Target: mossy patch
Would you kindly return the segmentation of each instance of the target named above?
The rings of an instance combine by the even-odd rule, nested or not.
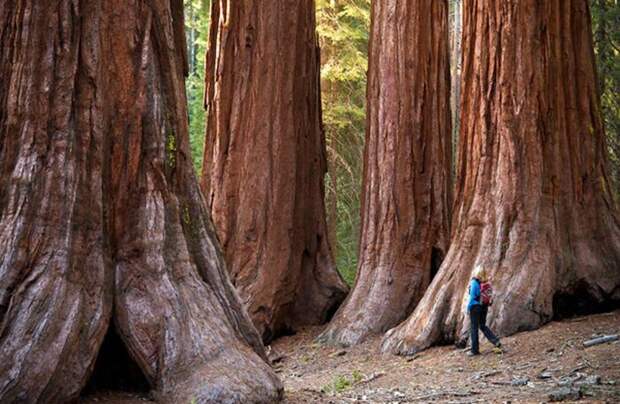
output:
[[[171,129],[167,135],[166,142],[166,161],[169,168],[174,169],[176,165],[176,153],[177,149],[176,142],[176,137],[173,131]]]

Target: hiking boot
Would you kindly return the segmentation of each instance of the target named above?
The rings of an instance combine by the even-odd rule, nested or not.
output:
[[[467,354],[467,356],[471,357],[480,355],[480,353],[478,352],[469,351]]]

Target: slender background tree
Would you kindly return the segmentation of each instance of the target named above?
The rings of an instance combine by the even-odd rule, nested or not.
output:
[[[456,169],[459,163],[456,161],[458,141],[458,132],[460,124],[460,85],[462,49],[462,14],[463,0],[449,0],[450,14],[449,23],[450,37],[450,63],[451,93],[450,98],[452,117],[452,163],[451,167],[452,171],[452,179],[456,178]]]
[[[317,28],[321,50],[321,87],[328,166],[328,174],[326,180],[326,202],[328,210],[328,225],[331,245],[333,246],[338,270],[350,286],[354,281],[357,263],[357,250],[359,241],[360,203],[364,137],[366,119],[365,112],[365,102],[367,71],[368,34],[370,19],[370,0],[317,0]]]
[[[211,0],[184,0],[185,14],[185,29],[187,41],[188,67],[188,76],[186,80],[188,106],[190,150],[193,163],[198,175],[201,175],[204,151],[205,129],[205,115],[204,104],[205,74],[204,64],[209,30]]]
[[[590,2],[592,11],[595,52],[597,65],[602,111],[606,129],[608,150],[610,158],[609,162],[610,176],[613,186],[613,193],[618,203],[620,195],[620,3],[616,0],[595,0]]]

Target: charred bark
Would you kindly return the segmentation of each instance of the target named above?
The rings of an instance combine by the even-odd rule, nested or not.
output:
[[[335,268],[326,229],[323,182],[326,169],[324,135],[322,130],[319,82],[319,53],[315,28],[314,2],[290,0],[261,2],[213,2],[211,33],[206,65],[206,107],[208,111],[202,185],[226,258],[231,277],[264,341],[297,326],[325,322],[344,298],[347,288]]]
[[[441,260],[448,248],[449,226],[451,136],[448,25],[448,1],[413,0],[403,1],[373,1],[372,11],[367,100],[368,118],[364,160],[362,220],[358,272],[354,288],[320,339],[345,345],[356,344],[371,334],[379,334],[396,325],[408,316],[422,296],[432,277],[433,263]]]
[[[496,292],[495,302],[490,312],[491,327],[502,335],[536,328],[552,319],[558,310],[554,303],[559,297],[570,296],[572,305],[585,299],[591,302],[590,310],[600,303],[620,300],[620,233],[606,173],[605,139],[597,93],[589,11],[587,0],[558,0],[541,2],[533,0],[464,2],[463,59],[459,164],[452,243],[442,268],[411,317],[384,336],[382,350],[407,355],[438,342],[464,342],[466,338],[466,290],[474,266],[479,264],[489,268]]]
[[[226,274],[213,229],[189,159],[186,103],[183,76],[186,69],[181,0],[113,1],[84,0],[28,1],[0,8],[0,78],[0,245],[0,402],[65,402],[76,398],[88,380],[105,333],[114,321],[120,337],[152,388],[155,396],[163,402],[273,402],[281,395],[281,382],[265,362],[262,344]]]

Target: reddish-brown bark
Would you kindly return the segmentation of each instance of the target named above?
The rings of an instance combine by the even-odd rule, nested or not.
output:
[[[231,276],[255,324],[265,341],[286,330],[300,325],[323,323],[345,297],[347,288],[335,269],[326,230],[323,181],[326,168],[324,138],[321,121],[319,81],[319,62],[313,1],[301,1],[229,2],[213,1],[211,33],[206,65],[206,107],[208,112],[203,173],[203,188],[226,258]]]
[[[262,344],[226,274],[213,229],[189,159],[187,117],[183,77],[185,65],[181,0],[126,1],[72,0],[23,0],[0,8],[0,78],[0,300],[0,402],[64,402],[74,399],[86,384],[105,333],[113,320],[124,344],[153,389],[154,395],[163,402],[272,402],[281,396],[282,386],[265,361]]]
[[[587,0],[509,0],[505,1],[473,0],[464,3],[463,59],[459,164],[452,242],[444,263],[419,305],[409,319],[385,335],[382,350],[408,355],[434,343],[466,340],[468,323],[465,319],[467,285],[476,264],[487,266],[493,280],[497,298],[490,312],[490,326],[502,336],[537,327],[566,310],[578,310],[583,303],[585,310],[596,310],[598,305],[620,300],[620,233],[606,174],[605,140],[597,92],[589,12]]]
[[[448,246],[449,226],[451,133],[448,31],[448,2],[442,0],[374,1],[372,8],[367,100],[368,118],[364,162],[361,235],[358,272],[354,288],[320,339],[346,345],[358,343],[370,334],[379,334],[396,325],[409,315],[423,294],[446,251]]]

